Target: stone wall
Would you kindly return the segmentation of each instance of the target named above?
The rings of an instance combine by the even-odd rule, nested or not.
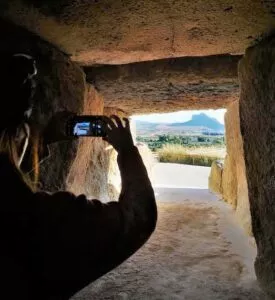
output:
[[[215,109],[224,108],[230,103],[238,99],[239,95],[239,91],[237,67],[241,56],[237,55],[216,55],[218,56],[200,57],[186,57],[140,62],[123,65],[104,65],[93,67],[85,67],[84,70],[87,77],[87,81],[94,85],[104,97],[106,106],[116,108],[118,107],[129,114],[138,114],[168,112],[183,110],[202,109]]]
[[[91,198],[97,198],[104,202],[107,202],[111,200],[118,200],[120,189],[120,175],[116,160],[117,158],[117,153],[111,146],[100,138],[80,138],[79,145],[76,157],[71,167],[67,180],[67,189],[76,194],[84,194]],[[112,108],[104,107],[104,100],[101,94],[91,85],[87,84],[85,101],[83,111],[80,113],[88,115],[105,115],[110,116],[114,114],[118,115],[121,117],[126,117],[125,112]]]
[[[248,49],[240,64],[239,73],[241,86],[240,109],[241,130],[244,142],[244,149],[248,187],[251,212],[253,233],[255,237],[258,248],[258,252],[255,267],[257,276],[263,288],[274,298],[275,294],[275,207],[274,199],[275,191],[275,84],[275,39],[271,37],[253,48]]]
[[[100,187],[104,188],[104,184],[100,185],[101,184],[94,184],[95,180],[100,181],[106,182],[106,179],[102,181],[102,174],[100,174],[99,169],[103,168],[103,166],[94,168],[94,163],[99,163],[98,158],[99,153],[103,150],[103,140],[96,138],[80,138],[78,147],[76,157],[71,167],[67,180],[67,188],[76,194],[87,194],[90,196],[98,197],[101,195],[100,191]],[[104,108],[104,103],[103,99],[95,89],[91,86],[87,84],[83,111],[80,113],[88,115],[102,115]],[[91,167],[94,170],[91,173]]]
[[[216,163],[212,164],[211,173],[209,179],[209,186],[210,190],[220,195],[222,199],[231,205],[236,211],[237,218],[242,226],[249,235],[252,235],[251,221],[251,217],[248,194],[243,146],[243,142],[240,130],[239,101],[236,101],[227,107],[227,111],[225,115],[226,141],[227,153],[224,162],[221,166]]]
[[[214,193],[221,198],[222,198],[223,193],[222,184],[223,166],[223,163],[224,162],[216,160],[218,161],[213,161],[212,165],[211,166],[211,171],[209,176],[208,185],[209,189]]]
[[[35,118],[36,123],[43,127],[55,112],[66,110],[77,113],[80,113],[83,109],[85,93],[85,77],[80,68],[75,64],[71,62],[69,58],[57,50],[49,49],[48,54],[43,46],[40,48],[44,56],[40,55],[37,56],[39,62],[38,67],[40,71],[39,84],[36,96],[38,102]],[[50,156],[45,162],[41,164],[40,173],[41,182],[44,189],[51,191],[55,191],[66,187],[65,183],[71,163],[74,161],[78,145],[78,141],[65,141],[50,146]],[[45,67],[39,66],[42,62]]]
[[[124,112],[113,109],[104,109],[104,102],[102,97],[91,85],[87,85],[85,81],[85,75],[80,67],[71,61],[69,57],[56,48],[28,31],[3,20],[0,20],[0,29],[2,40],[1,49],[2,57],[15,53],[22,52],[27,53],[33,56],[37,59],[38,75],[38,84],[36,96],[36,106],[34,112],[33,121],[38,131],[43,128],[54,113],[59,111],[68,110],[80,114],[97,114],[101,115],[105,113],[106,115],[117,114],[121,116],[125,116]],[[107,144],[100,139],[96,138],[91,138],[87,139],[83,138],[78,140],[61,142],[50,146],[50,155],[40,166],[40,185],[41,189],[53,192],[63,189],[67,189],[77,194],[85,193],[89,197],[94,197],[105,201],[118,199],[120,185],[120,177],[116,162],[116,152],[109,147],[106,151]]]
[[[227,156],[225,161],[223,181],[224,199],[236,209],[237,218],[248,234],[252,235],[251,222],[251,217],[249,203],[246,175],[246,170],[244,158],[243,142],[240,130],[239,101],[236,101],[228,106],[226,116],[225,114],[226,137]]]
[[[70,169],[66,184],[68,190],[78,195],[83,194],[90,198],[97,198],[104,202],[113,201],[117,201],[118,199],[121,188],[121,181],[120,174],[117,163],[117,153],[111,146],[100,138],[82,138],[79,142],[76,157]],[[83,111],[80,113],[90,115],[107,115],[105,116],[117,115],[122,118],[128,116],[124,111],[117,109],[108,107],[104,107],[104,100],[101,94],[91,85],[87,84]],[[147,146],[142,144],[137,144],[142,157],[147,168],[149,174],[152,178],[152,168],[155,162],[155,161],[151,152]],[[131,128],[135,138],[135,130],[134,123],[131,121]]]
[[[222,183],[223,200],[230,204],[235,210],[237,206],[237,192],[238,184],[236,170],[236,164],[233,153],[227,153],[224,162],[223,166]]]
[[[36,96],[36,102],[33,119],[35,130],[43,127],[55,112],[67,109],[73,112],[80,113],[83,109],[85,90],[85,76],[81,68],[70,60],[69,57],[53,46],[31,33],[4,20],[0,20],[1,47],[0,51],[2,59],[5,59],[5,55],[10,55],[16,53],[26,53],[31,55],[37,60],[38,74],[38,83]],[[41,165],[40,173],[41,187],[50,191],[54,191],[65,188],[65,183],[69,168],[75,157],[78,141],[73,142],[71,141],[53,145],[50,150],[52,155]]]
[[[238,0],[224,1],[218,0],[204,1],[200,0],[188,1],[184,0],[170,1],[157,1],[153,0],[139,1],[129,0],[125,1],[73,0],[0,0],[0,13],[14,21],[34,31],[44,38],[72,55],[72,59],[85,65],[100,64],[123,64],[132,62],[153,60],[171,57],[199,57],[225,53],[238,53],[242,54],[254,39],[267,30],[274,27],[274,19],[271,11],[264,8],[263,3],[271,3],[273,0]]]

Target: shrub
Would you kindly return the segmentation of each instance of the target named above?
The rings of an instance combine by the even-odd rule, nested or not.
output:
[[[174,145],[168,144],[170,145],[165,145],[160,149],[157,152],[160,162],[165,162],[185,164],[191,165],[206,166],[211,166],[213,161],[223,159],[225,155],[225,148],[209,147],[185,147],[181,145]]]

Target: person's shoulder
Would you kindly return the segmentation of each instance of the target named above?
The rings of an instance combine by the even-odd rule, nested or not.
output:
[[[34,197],[40,200],[41,201],[45,201],[50,205],[51,203],[55,205],[62,205],[66,206],[75,205],[79,206],[80,205],[85,205],[89,203],[90,202],[85,195],[79,195],[77,196],[71,192],[67,191],[58,191],[53,193],[44,191],[40,191],[35,193]],[[99,200],[94,200],[97,201]]]
[[[55,214],[66,215],[66,216],[70,215],[74,218],[77,216],[85,216],[89,215],[91,218],[96,216],[101,213],[108,211],[104,209],[107,205],[96,199],[90,200],[84,195],[77,195],[77,196],[70,192],[66,191],[60,191],[54,193],[42,192],[38,192],[34,194],[35,203],[36,209],[42,213]]]

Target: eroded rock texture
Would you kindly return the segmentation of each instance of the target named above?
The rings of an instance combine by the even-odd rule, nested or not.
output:
[[[216,194],[221,197],[222,197],[223,193],[222,185],[223,167],[223,162],[221,161],[214,161],[211,166],[211,171],[209,176],[208,185],[209,189]]]
[[[198,58],[194,57],[160,60],[149,62],[143,62],[124,65],[92,67],[88,67],[84,69],[87,76],[87,81],[95,85],[96,87],[104,97],[106,106],[120,109],[129,114],[140,114],[144,113],[176,111],[183,109],[190,109],[221,108],[238,99],[239,95],[239,89],[237,73],[237,67],[240,56],[221,55]]]
[[[173,57],[194,56],[205,56],[226,53],[242,54],[254,39],[271,28],[275,21],[272,17],[272,8],[263,5],[271,0],[227,0],[223,1],[217,0],[204,1],[200,0],[189,1],[183,0],[165,1],[145,0],[139,1],[129,0],[125,1],[107,0],[102,1],[76,0],[1,0],[2,13],[17,23],[27,27],[71,55],[74,60],[86,65],[102,63],[107,64],[117,64],[158,59]]]
[[[98,174],[98,169],[104,168],[101,164],[100,168],[94,168],[92,174],[90,170],[95,160],[99,164],[98,157],[103,148],[101,139],[91,138],[80,138],[76,157],[70,169],[70,172],[67,179],[67,186],[70,190],[76,194],[82,194],[82,193],[97,197],[100,195],[100,184],[97,184],[95,188],[93,184],[94,176],[99,182],[102,176],[107,176],[107,174]],[[86,92],[83,111],[82,110],[81,114],[92,115],[102,115],[104,108],[104,103],[103,99],[92,86],[88,85],[86,88]],[[101,187],[106,189],[105,185]],[[109,167],[105,167],[106,171]],[[104,180],[105,183],[108,180]]]
[[[2,59],[5,59],[5,55],[21,52],[29,54],[37,58],[37,65],[39,70],[37,91],[36,96],[36,105],[33,118],[36,128],[42,128],[55,112],[67,109],[68,110],[78,113],[83,110],[83,106],[85,90],[84,72],[64,54],[53,46],[45,42],[36,36],[27,31],[1,20],[0,22],[1,46],[0,50]],[[77,146],[77,142],[64,142],[57,145],[53,145],[50,150],[52,155],[41,165],[41,183],[43,188],[50,191],[54,191],[65,187],[65,183],[69,168],[75,157]]]
[[[227,153],[223,163],[214,162],[211,168],[211,172],[209,178],[209,187],[211,191],[221,196],[221,198],[232,206],[236,211],[237,218],[247,234],[252,235],[251,220],[250,207],[249,203],[247,182],[246,175],[246,170],[244,158],[243,142],[240,130],[239,101],[236,101],[228,105],[225,116],[226,140]]]
[[[222,178],[222,182],[223,200],[233,206],[233,208],[236,208],[237,204],[237,187],[238,185],[236,171],[236,164],[234,158],[233,159],[234,154],[230,153],[229,155],[227,152],[224,162]]]
[[[258,254],[255,265],[257,276],[263,287],[272,297],[275,297],[275,208],[274,200],[275,190],[275,84],[275,49],[274,51],[275,40],[271,38],[263,42],[256,47],[248,49],[240,65],[241,96],[240,103],[240,109],[241,127],[244,143],[244,148],[249,196],[252,219],[253,232],[258,246]]]
[[[223,187],[225,199],[227,201],[236,208],[236,213],[240,222],[248,234],[251,234],[251,216],[248,195],[248,191],[246,175],[246,169],[244,157],[243,142],[240,130],[239,101],[236,101],[228,106],[225,116],[226,136],[227,156],[225,160],[225,170],[223,178]]]
[[[117,166],[116,159],[117,158],[116,151],[100,138],[81,138],[79,144],[76,157],[71,167],[67,180],[67,188],[72,192],[76,194],[84,194],[88,196],[86,197],[99,199],[104,202],[112,200],[117,200],[120,190],[120,174]],[[125,117],[125,114],[122,115],[120,111],[113,109],[104,108],[104,99],[93,86],[87,84],[84,106],[84,108],[81,114],[92,115],[109,115],[116,114]]]

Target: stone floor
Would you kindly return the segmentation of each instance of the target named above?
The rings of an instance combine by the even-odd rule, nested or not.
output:
[[[259,300],[265,299],[256,282],[253,266],[256,250],[252,240],[245,236],[236,222],[230,208],[205,189],[170,189],[161,188],[156,190],[159,214],[157,229],[145,246],[119,267],[93,283],[73,298],[75,300],[98,299],[143,299],[153,299],[210,300]]]

